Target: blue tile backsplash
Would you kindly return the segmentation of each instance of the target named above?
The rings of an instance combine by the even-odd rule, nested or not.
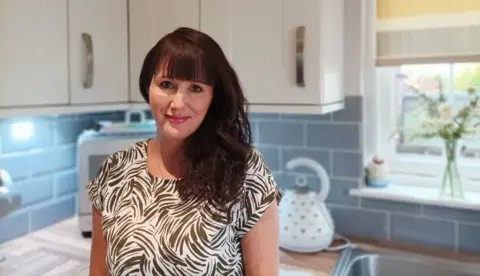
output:
[[[257,148],[261,151],[274,174],[278,184],[284,189],[293,187],[297,173],[305,173],[310,183],[319,185],[319,178],[307,169],[292,171],[285,170],[285,164],[289,159],[299,156],[311,157],[325,167],[331,178],[331,189],[327,202],[335,221],[336,230],[341,234],[383,239],[416,244],[431,248],[439,248],[459,251],[480,253],[480,213],[471,211],[397,202],[359,198],[350,196],[348,192],[350,188],[357,187],[361,182],[363,170],[363,152],[362,143],[363,113],[361,96],[348,96],[344,110],[325,115],[251,114],[254,141]],[[0,221],[0,243],[26,234],[75,215],[77,207],[77,194],[78,186],[75,169],[75,144],[78,134],[84,129],[92,127],[95,121],[101,119],[123,120],[122,111],[102,114],[86,114],[78,116],[70,116],[35,118],[35,138],[26,142],[18,141],[8,136],[9,121],[0,121],[1,136],[0,145],[0,168],[6,169],[16,181],[24,199],[22,208],[9,217]]]
[[[76,116],[17,118],[22,121],[29,121],[34,125],[33,135],[28,139],[20,139],[12,136],[11,126],[19,120],[0,120],[0,167],[6,170],[14,180],[16,187],[22,195],[22,206],[8,217],[0,221],[0,243],[13,239],[71,217],[76,214],[78,184],[76,170],[76,141],[79,134],[85,129],[94,127],[97,120],[123,120],[123,112],[111,112],[109,113],[87,114]]]
[[[308,180],[319,186],[319,179],[307,169],[287,172],[284,164],[293,157],[302,156],[313,158],[325,168],[331,177],[331,189],[327,202],[335,221],[336,231],[342,234],[410,243],[430,248],[435,248],[476,253],[480,253],[480,212],[424,205],[353,197],[348,194],[349,189],[360,185],[363,175],[363,151],[362,142],[363,112],[361,96],[348,96],[344,110],[322,116],[281,114],[273,115],[253,114],[252,117],[255,131],[256,145],[263,154],[274,172],[277,183],[284,189],[293,187],[297,173],[308,173]]]

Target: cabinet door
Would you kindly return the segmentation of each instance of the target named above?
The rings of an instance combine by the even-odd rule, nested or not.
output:
[[[315,105],[322,104],[324,96],[322,92],[326,85],[324,81],[328,78],[329,88],[333,88],[332,80],[336,83],[342,80],[335,79],[343,72],[333,71],[324,67],[324,59],[322,47],[324,42],[321,23],[323,20],[323,1],[315,0],[244,0],[240,1],[232,0],[203,0],[201,8],[201,30],[212,36],[223,48],[238,74],[248,99],[252,104],[277,105]],[[335,25],[330,24],[327,28],[336,29]],[[343,38],[343,34],[340,29],[338,35]],[[343,65],[343,60],[337,63]],[[342,48],[336,51],[343,51]]]
[[[139,76],[144,59],[147,53],[156,43],[161,37],[179,27],[187,27],[199,29],[199,4],[200,0],[144,0],[136,1],[129,1],[129,9],[130,23],[129,21],[130,35],[130,100],[133,102],[144,102],[139,90]]]
[[[128,33],[127,0],[69,0],[69,23],[71,100],[71,104],[98,103],[123,103],[128,102],[129,77],[128,72]]]
[[[68,75],[67,32],[67,1],[49,0],[36,1],[26,0],[0,0],[0,107],[64,104],[68,102]]]

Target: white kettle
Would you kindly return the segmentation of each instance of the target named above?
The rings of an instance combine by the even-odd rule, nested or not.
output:
[[[335,237],[335,229],[332,217],[325,204],[325,202],[330,190],[330,181],[326,170],[317,162],[308,158],[301,157],[290,160],[286,165],[287,170],[292,170],[298,167],[306,167],[312,169],[315,174],[320,178],[320,192],[315,192],[308,184],[307,177],[304,175],[297,176],[295,189],[284,190],[282,199],[279,206],[280,228],[280,248],[285,250],[304,253],[308,253],[322,251],[328,249]]]

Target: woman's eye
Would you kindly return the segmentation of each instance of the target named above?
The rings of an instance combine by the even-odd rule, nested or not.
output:
[[[163,89],[167,89],[172,88],[172,83],[168,81],[163,81],[158,85]]]
[[[192,87],[192,91],[196,93],[203,91],[202,90],[202,88],[201,87],[197,85],[193,85]]]

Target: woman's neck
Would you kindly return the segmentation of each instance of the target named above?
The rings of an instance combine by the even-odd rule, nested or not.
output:
[[[151,155],[153,158],[153,164],[156,168],[160,169],[160,173],[165,177],[169,177],[180,178],[181,168],[181,162],[183,155],[183,145],[182,141],[170,139],[161,136],[157,136],[153,141],[151,149]]]

